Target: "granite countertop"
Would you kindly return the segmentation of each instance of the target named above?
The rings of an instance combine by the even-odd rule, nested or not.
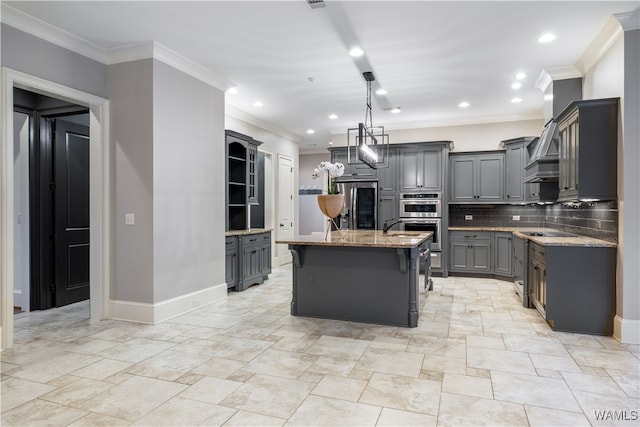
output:
[[[562,237],[528,236],[522,232],[540,232],[559,231],[550,228],[534,227],[497,227],[475,226],[467,226],[465,227],[449,227],[448,231],[486,231],[511,232],[514,236],[532,241],[545,246],[572,246],[595,247],[609,247],[616,248],[617,244],[615,243],[589,237],[577,235],[568,237]]]
[[[270,232],[274,229],[268,228],[251,228],[253,229],[240,230],[236,230],[226,231],[225,233],[225,237],[238,236],[250,235],[254,234],[258,234],[263,233]]]
[[[433,233],[431,232],[391,231],[387,234],[383,234],[381,230],[344,230],[342,231],[331,231],[325,241],[324,234],[305,235],[297,236],[292,240],[276,240],[276,243],[281,244],[315,246],[354,247],[398,248],[412,248],[418,246],[428,239],[432,237]]]

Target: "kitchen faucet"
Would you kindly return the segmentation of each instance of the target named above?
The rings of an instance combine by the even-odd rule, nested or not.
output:
[[[383,234],[387,234],[389,229],[396,224],[400,223],[404,220],[401,218],[396,220],[395,218],[391,218],[384,221],[382,233],[383,231]],[[390,221],[392,221],[391,223],[387,223]]]

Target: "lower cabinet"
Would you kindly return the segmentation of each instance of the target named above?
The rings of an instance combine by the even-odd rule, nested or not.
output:
[[[457,272],[491,272],[491,232],[470,232],[452,231],[450,234],[450,271]]]
[[[228,288],[234,288],[235,291],[243,291],[253,284],[261,284],[266,279],[271,272],[271,232],[263,232],[254,234],[230,236],[226,236],[226,280]]]
[[[493,272],[496,274],[509,277],[513,277],[513,255],[512,234],[509,232],[493,232],[493,258],[494,262],[493,267]]]
[[[512,234],[507,232],[463,231],[450,231],[450,271],[455,272],[482,273],[491,273],[509,277],[513,277],[513,257]]]
[[[543,246],[533,243],[529,243],[529,266],[528,271],[530,300],[553,330],[610,336],[613,332],[614,318],[616,314],[616,249],[608,247],[570,246]]]
[[[228,288],[235,287],[238,283],[238,238],[235,236],[230,236],[225,238],[225,278]]]

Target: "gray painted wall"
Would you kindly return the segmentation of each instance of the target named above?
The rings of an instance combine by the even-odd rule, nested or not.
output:
[[[112,249],[114,264],[113,280],[110,296],[112,300],[133,301],[143,303],[153,303],[153,172],[153,60],[148,59],[139,61],[110,65],[108,71],[108,82],[110,102],[112,158],[114,163],[112,177],[112,187],[115,191],[112,205],[114,217]],[[135,225],[125,225],[125,213],[135,213]]]
[[[640,272],[640,225],[639,219],[640,215],[640,175],[638,167],[640,163],[640,124],[638,120],[640,113],[640,81],[638,77],[640,73],[640,29],[625,31],[624,38],[624,64],[625,82],[623,102],[623,175],[623,214],[621,231],[623,243],[622,292],[618,292],[618,314],[622,316],[625,321],[640,322],[640,287],[638,283]]]
[[[161,62],[154,60],[153,73],[153,274],[154,303],[225,283],[224,246],[225,213],[224,93]]]
[[[107,94],[107,69],[106,65],[18,30],[5,24],[1,24],[1,62],[3,66],[89,93],[106,98]]]

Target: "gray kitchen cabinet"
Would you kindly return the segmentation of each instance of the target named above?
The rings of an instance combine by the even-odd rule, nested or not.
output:
[[[249,136],[232,131],[225,131],[226,147],[225,195],[226,199],[226,230],[243,230],[248,228],[248,205],[257,203],[258,185],[256,165],[257,165],[257,147],[262,143]]]
[[[388,161],[386,167],[380,167],[377,169],[378,179],[378,190],[379,194],[397,194],[397,173],[398,153],[397,149],[390,147],[388,154]]]
[[[399,175],[400,179],[400,192],[421,190],[436,191],[442,191],[443,186],[442,182],[443,152],[442,147],[417,147],[415,148],[405,148],[401,150],[400,155]]]
[[[374,169],[363,163],[348,163],[348,151],[347,147],[338,147],[334,148],[330,148],[331,158],[331,163],[339,162],[344,165],[344,175],[336,179],[337,182],[343,182],[363,180],[363,181],[376,180],[377,178],[377,169]],[[351,147],[351,160],[355,159],[355,147]]]
[[[449,155],[450,163],[450,203],[504,203],[504,183],[505,179],[504,172],[504,151],[481,154],[453,154]]]
[[[513,255],[512,234],[509,232],[493,232],[493,258],[494,262],[493,267],[493,271],[495,274],[509,277],[513,277]]]
[[[383,227],[385,220],[388,220],[399,217],[399,204],[397,195],[385,194],[379,194],[378,201],[378,224],[377,226],[380,231]]]
[[[238,240],[236,236],[225,237],[225,279],[228,288],[236,287],[238,283]]]
[[[553,330],[609,336],[613,334],[613,325],[616,312],[616,249],[612,247],[572,246],[544,246],[529,242],[529,257],[528,280],[530,300]]]
[[[520,137],[513,139],[502,141],[505,146],[505,201],[508,203],[524,203],[526,199],[527,184],[524,183],[525,173],[525,166],[528,162],[527,149],[527,145],[537,137]]]
[[[617,174],[618,98],[608,98],[573,102],[557,117],[560,145],[559,190],[560,188],[559,201],[595,200],[617,200]]]
[[[451,231],[449,234],[450,250],[449,259],[450,260],[449,271],[454,272],[466,272],[470,273],[481,272],[491,273],[491,232],[478,232],[472,231],[468,232],[456,231]]]
[[[243,235],[226,236],[226,260],[225,264],[226,272],[225,276],[228,288],[234,288],[235,291],[243,291],[253,284],[262,284],[271,272],[271,231],[267,232],[260,232]]]
[[[545,181],[539,182],[529,182],[524,184],[525,198],[525,203],[541,203],[555,202],[558,198],[559,189],[557,181]],[[531,138],[531,141],[528,137],[524,145],[525,149],[525,166],[529,163],[536,150],[537,146],[540,142],[540,138]],[[525,178],[526,176],[526,169],[525,171]]]
[[[520,238],[514,236],[512,239],[513,247],[513,277],[515,290],[521,300],[522,300],[525,307],[529,307],[528,282],[528,240]]]

